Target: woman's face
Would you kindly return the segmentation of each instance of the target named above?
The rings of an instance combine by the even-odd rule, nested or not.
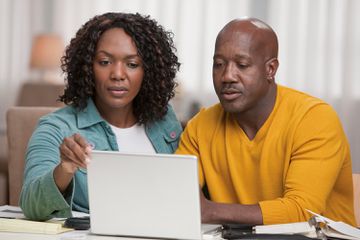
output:
[[[132,104],[141,87],[142,81],[144,76],[144,72],[142,60],[138,54],[137,48],[131,37],[121,28],[113,28],[104,32],[101,36],[97,44],[95,56],[93,63],[93,68],[95,79],[95,103],[100,111],[115,110],[128,110],[132,111]]]

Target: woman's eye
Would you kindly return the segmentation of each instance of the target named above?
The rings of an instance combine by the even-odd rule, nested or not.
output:
[[[132,68],[136,68],[140,65],[137,63],[128,63],[128,65],[127,63],[128,67]]]
[[[99,64],[103,66],[111,64],[110,63],[110,61],[106,60],[101,60],[100,59]]]

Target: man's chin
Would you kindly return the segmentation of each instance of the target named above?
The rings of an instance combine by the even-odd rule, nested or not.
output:
[[[241,112],[243,108],[234,102],[229,102],[220,100],[220,102],[225,111],[226,112],[233,113],[237,113]]]

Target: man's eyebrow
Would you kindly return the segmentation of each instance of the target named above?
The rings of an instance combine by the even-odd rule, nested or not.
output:
[[[250,59],[250,56],[243,54],[236,54],[235,53],[234,58],[239,60],[244,59]],[[226,58],[221,54],[214,54],[213,59],[220,58]]]
[[[235,59],[242,60],[243,59],[247,60],[250,59],[250,56],[245,54],[235,54]]]

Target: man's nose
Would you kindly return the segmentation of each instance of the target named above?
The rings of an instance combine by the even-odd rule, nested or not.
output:
[[[236,75],[237,77],[237,69],[234,63],[228,63],[224,69],[222,79],[223,82],[236,82],[237,80]]]
[[[114,64],[113,64],[111,72],[111,79],[116,80],[124,80],[126,75],[125,67],[123,63],[119,62],[118,62]]]

